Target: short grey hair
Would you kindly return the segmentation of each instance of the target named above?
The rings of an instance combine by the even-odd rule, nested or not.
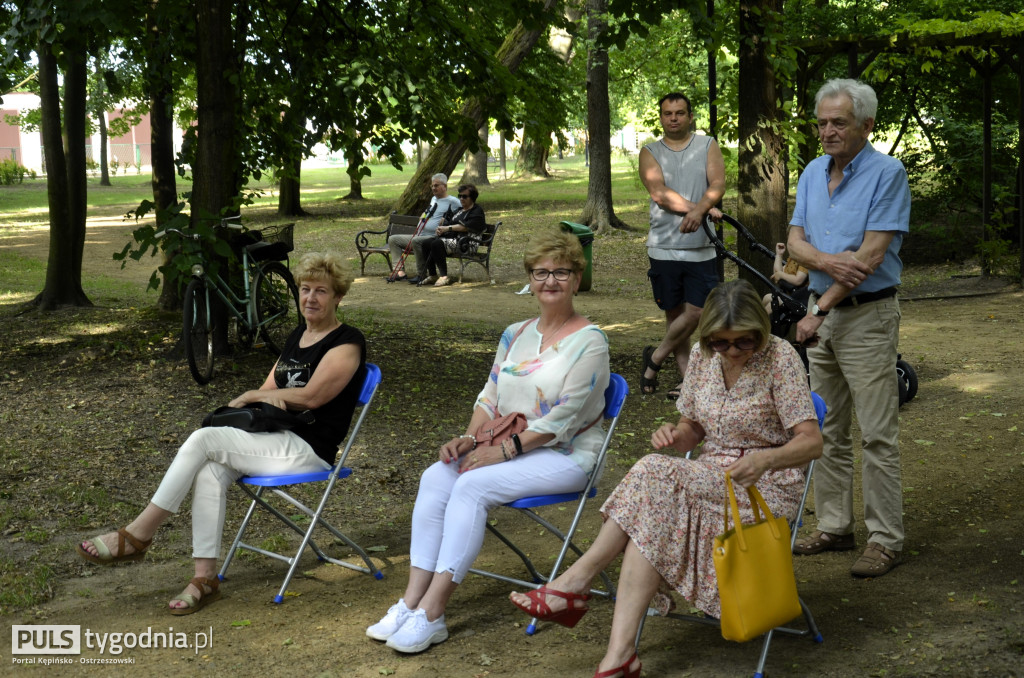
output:
[[[878,104],[876,94],[870,86],[858,80],[837,78],[828,81],[818,90],[815,100],[815,115],[817,116],[821,100],[845,95],[850,98],[854,114],[857,124],[861,124],[868,118],[875,119]]]
[[[431,176],[431,184],[435,181],[439,181],[447,186],[448,181],[448,177],[442,173],[438,173]]]

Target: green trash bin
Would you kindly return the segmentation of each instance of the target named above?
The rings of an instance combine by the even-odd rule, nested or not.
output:
[[[560,224],[561,229],[566,232],[571,233],[577,236],[583,249],[586,262],[582,276],[579,291],[589,291],[592,285],[593,265],[593,255],[592,248],[594,237],[594,232],[588,227],[582,224],[563,220]]]

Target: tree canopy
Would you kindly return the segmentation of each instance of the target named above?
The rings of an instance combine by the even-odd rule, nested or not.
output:
[[[47,303],[83,303],[75,267],[84,230],[84,159],[76,148],[94,112],[116,98],[135,109],[195,120],[177,163],[179,176],[195,181],[180,197],[166,170],[154,177],[154,206],[214,216],[245,203],[246,178],[271,171],[281,179],[281,211],[299,215],[300,163],[318,143],[344,154],[354,182],[371,171],[365,162],[370,155],[404,166],[403,141],[432,143],[437,154],[422,164],[397,207],[412,212],[427,198],[422,174],[452,170],[466,149],[475,150],[488,119],[505,135],[522,126],[539,138],[585,121],[583,96],[592,75],[576,52],[607,53],[608,116],[613,128],[630,121],[656,136],[655,100],[668,90],[684,90],[694,102],[700,128],[738,150],[742,218],[764,221],[754,228],[764,239],[781,239],[791,174],[820,152],[811,129],[814,90],[828,77],[859,77],[874,85],[879,96],[875,141],[905,162],[924,209],[952,212],[982,208],[987,237],[993,256],[1020,242],[1011,226],[1021,223],[1021,47],[1024,19],[1015,0],[977,0],[745,0],[737,4],[704,0],[610,0],[599,10],[600,38],[588,40],[583,4],[575,0],[481,0],[469,7],[451,0],[347,0],[343,3],[297,0],[221,0],[197,6],[182,0],[87,0],[56,2],[0,2],[5,53],[4,92],[17,85],[45,93],[43,119],[60,126],[46,135],[47,161],[60,162],[57,138],[69,135],[68,165],[49,171],[66,177],[53,212],[55,266],[64,270],[48,284]],[[555,27],[569,37],[571,48],[560,54],[543,39]],[[224,150],[204,159],[202,129],[218,126],[206,142]],[[215,74],[204,100],[195,74]],[[156,245],[144,232],[134,257]],[[225,183],[210,195],[208,178]],[[210,106],[221,107],[217,118],[206,117]],[[32,77],[37,64],[47,80]]]

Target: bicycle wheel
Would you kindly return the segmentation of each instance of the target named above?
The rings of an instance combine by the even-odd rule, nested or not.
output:
[[[197,383],[204,385],[208,383],[212,375],[214,361],[212,320],[209,310],[208,297],[205,280],[194,277],[187,286],[183,303],[183,340],[184,348],[191,373]]]
[[[254,284],[254,295],[257,321],[260,334],[263,338],[269,351],[275,355],[279,356],[289,335],[298,327],[300,320],[298,305],[298,290],[289,270],[279,262],[268,262],[261,267]]]

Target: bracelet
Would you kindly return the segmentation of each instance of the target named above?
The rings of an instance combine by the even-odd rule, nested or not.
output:
[[[474,435],[465,434],[458,436],[459,439],[463,439],[467,438],[473,440],[473,445],[470,450],[471,451],[475,450],[477,446],[477,442]]]
[[[502,441],[501,445],[501,449],[504,461],[510,461],[512,458],[509,453],[506,447],[505,442],[507,441]]]
[[[516,455],[519,455],[523,453],[523,449],[522,444],[518,435],[519,434],[512,434],[510,438],[515,447],[516,451]]]

